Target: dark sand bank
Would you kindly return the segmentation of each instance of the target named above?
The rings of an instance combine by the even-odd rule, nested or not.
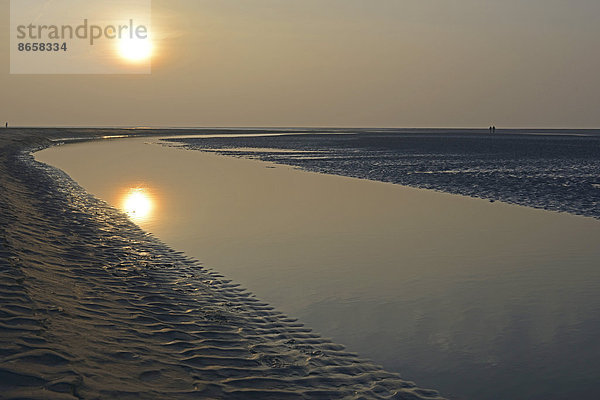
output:
[[[600,219],[600,130],[505,130],[495,135],[475,130],[440,129],[422,130],[399,129],[378,131],[355,129],[352,135],[296,135],[276,136],[191,138],[169,139],[165,141],[194,150],[211,151],[230,156],[243,157],[297,167],[309,171],[385,182],[542,209],[562,212]]]
[[[440,399],[436,392],[421,389],[319,337],[220,276],[209,272],[183,254],[174,251],[142,231],[118,211],[88,195],[64,173],[34,161],[28,151],[51,145],[52,138],[110,136],[129,132],[84,130],[5,130],[0,137],[0,368],[0,393],[3,398],[53,399],[94,398],[324,398]]]

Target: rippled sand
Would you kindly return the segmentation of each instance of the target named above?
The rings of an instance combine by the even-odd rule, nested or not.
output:
[[[343,135],[314,130],[312,135],[194,138],[168,139],[170,143],[182,144],[188,149],[214,151],[223,154],[250,158],[298,167],[310,171],[386,182],[543,209],[564,212],[600,219],[600,130],[505,130],[495,135],[475,130],[439,129],[430,130],[390,129],[386,130],[354,129]]]
[[[94,131],[6,130],[0,138],[0,375],[0,392],[3,398],[53,399],[98,398],[230,398],[234,399],[339,398],[441,399],[436,392],[422,389],[320,337],[298,323],[274,310],[231,282],[216,274],[205,270],[195,261],[169,248],[134,225],[121,213],[87,194],[62,172],[35,162],[28,151],[50,145],[46,137],[83,136],[103,136],[108,132]]]

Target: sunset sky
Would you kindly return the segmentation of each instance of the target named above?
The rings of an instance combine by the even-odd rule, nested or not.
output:
[[[0,30],[0,120],[23,126],[281,126],[486,127],[492,124],[508,127],[600,127],[600,23],[600,1],[593,0],[153,0],[154,55],[151,75],[9,75],[9,29]],[[0,0],[0,19],[3,27],[9,27],[9,0]]]

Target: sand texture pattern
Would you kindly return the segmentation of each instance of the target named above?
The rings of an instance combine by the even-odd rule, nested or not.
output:
[[[181,253],[174,251],[130,222],[122,213],[89,195],[62,172],[34,161],[30,154],[31,150],[49,145],[48,137],[66,132],[8,130],[0,140],[0,397],[11,399],[177,399],[181,398],[272,399],[327,399],[350,398],[440,399],[438,392],[422,389],[326,340],[256,299],[253,295]],[[89,131],[79,134],[93,136],[101,133]]]

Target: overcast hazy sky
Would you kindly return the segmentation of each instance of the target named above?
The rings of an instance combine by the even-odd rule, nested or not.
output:
[[[153,0],[154,35],[159,37],[151,76],[29,76],[9,75],[9,0],[0,0],[0,20],[3,28],[0,34],[0,118],[16,125],[165,126],[371,126],[424,127],[527,126],[550,127],[600,127],[600,0]]]

